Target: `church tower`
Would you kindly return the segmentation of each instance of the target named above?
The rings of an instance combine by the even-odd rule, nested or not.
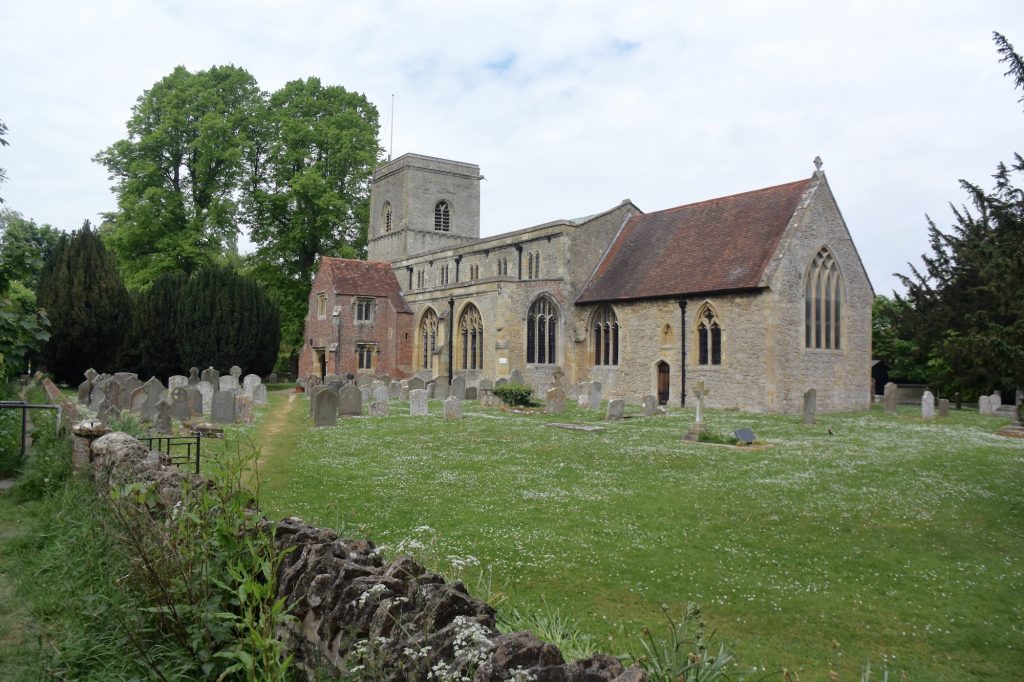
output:
[[[370,218],[367,251],[369,260],[391,262],[429,251],[454,248],[480,239],[480,173],[477,165],[415,154],[406,154],[384,164],[374,172],[371,183]]]

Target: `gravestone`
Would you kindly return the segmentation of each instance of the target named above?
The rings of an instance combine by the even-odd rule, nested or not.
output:
[[[399,398],[404,401],[406,401],[409,399],[409,395],[410,389],[407,382],[401,382],[401,388]]]
[[[521,384],[525,383],[523,376],[520,370],[516,369],[510,373],[509,382],[514,383]]]
[[[625,401],[622,399],[613,399],[608,401],[608,404],[605,417],[605,421],[621,421],[624,413]]]
[[[887,382],[884,387],[884,414],[896,414],[897,408],[897,385],[892,382]]]
[[[92,382],[90,379],[86,379],[78,386],[77,396],[78,402],[83,405],[88,405],[92,387]]]
[[[149,421],[155,421],[158,415],[157,405],[163,397],[165,390],[161,382],[155,377],[151,377],[142,387],[146,395],[146,399],[142,408],[142,416]]]
[[[313,386],[307,393],[310,403],[309,408],[311,418],[314,412],[315,397],[322,391],[327,390],[331,390],[330,387],[324,386]]]
[[[545,395],[545,413],[555,414],[564,412],[566,408],[565,401],[565,393],[560,388],[556,387],[547,391]]]
[[[742,445],[749,445],[753,443],[755,439],[755,436],[752,430],[748,428],[742,428],[734,430],[733,434]]]
[[[252,397],[254,388],[262,383],[262,379],[256,374],[249,374],[244,377],[242,387],[244,395]]]
[[[385,374],[377,376],[377,380],[379,380],[385,386],[389,384],[391,380],[390,375],[386,374]]]
[[[923,394],[921,399],[922,419],[932,419],[935,415],[935,400],[934,396],[930,391],[926,390]]]
[[[402,390],[401,383],[397,381],[391,381],[388,385],[388,391],[387,395],[389,400],[392,399],[400,399]]]
[[[261,384],[255,386],[253,390],[252,397],[254,404],[260,405],[261,404],[268,404],[267,391],[267,386],[261,383]]]
[[[358,388],[360,391],[363,404],[364,403],[369,403],[372,397],[372,389],[368,386],[363,386]]]
[[[508,380],[504,378],[500,378],[494,382],[494,388],[504,385],[509,382],[508,381]]]
[[[502,404],[502,400],[497,396],[494,393],[491,389],[478,389],[478,399],[481,407],[500,408]]]
[[[387,384],[383,382],[378,380],[374,380],[370,385],[372,391],[376,391],[378,389],[382,387],[387,388]]]
[[[142,387],[143,383],[136,374],[131,374],[122,382],[123,390],[123,395],[125,398],[125,402],[122,409],[127,409],[130,396],[136,389]]]
[[[806,425],[814,425],[816,413],[816,389],[810,387],[804,394],[803,400],[802,423]]]
[[[104,401],[106,397],[107,382],[103,381],[94,381],[94,383],[90,398],[89,409],[95,412],[99,411],[101,405]]]
[[[361,388],[365,386],[372,388],[372,384],[374,380],[371,376],[364,374],[358,376],[356,380],[357,386]]]
[[[493,390],[494,386],[494,382],[488,378],[484,378],[479,381],[478,390]]]
[[[208,383],[213,387],[219,386],[219,379],[220,375],[218,371],[211,366],[201,372],[201,381],[204,381]]]
[[[369,416],[389,416],[390,413],[389,402],[377,400],[370,403],[368,410]]]
[[[198,417],[203,415],[203,396],[196,385],[190,385],[185,388],[188,397],[189,413],[189,417]]]
[[[338,393],[345,384],[344,380],[337,379],[323,384]]]
[[[107,382],[105,400],[109,402],[110,408],[116,417],[124,409],[126,408],[128,400],[124,393],[124,389],[121,383],[114,378]]]
[[[91,381],[95,381],[98,375],[97,371],[92,368],[88,368],[84,373],[85,378]]]
[[[444,400],[443,407],[443,416],[445,420],[462,419],[462,400],[455,396],[450,396]]]
[[[426,383],[424,388],[427,392],[428,399],[433,399],[435,396],[435,381],[431,381]]]
[[[445,379],[439,378],[433,382],[434,388],[433,399],[443,400],[447,399],[450,395],[449,385]]]
[[[588,397],[590,408],[599,409],[602,401],[602,384],[596,380],[590,383],[588,390]]]
[[[361,390],[353,385],[349,385],[342,388],[339,394],[338,413],[341,416],[358,416],[362,414],[362,407],[363,399]]]
[[[231,424],[236,423],[236,407],[235,396],[233,392],[216,391],[213,395],[212,399],[210,420],[212,423]]]
[[[173,420],[184,421],[190,417],[190,412],[189,401],[187,392],[183,385],[170,389],[170,415]]]
[[[589,382],[581,382],[578,386],[577,406],[581,408],[588,408],[591,406],[589,388]]]
[[[339,398],[333,391],[327,388],[324,388],[314,393],[311,399],[313,422],[314,427],[332,427],[337,425]]]
[[[229,368],[229,374],[235,378],[236,382],[240,382],[241,378],[242,372],[241,368],[236,365]]]
[[[386,386],[381,385],[373,389],[372,400],[375,402],[381,402],[379,401],[387,402],[389,398],[389,392]]]
[[[466,399],[466,386],[465,379],[460,376],[454,378],[451,383],[451,388],[449,395],[456,397],[461,401]]]
[[[163,434],[171,434],[171,418],[170,413],[172,405],[166,398],[159,400],[156,406],[156,416],[153,421],[155,432]]]
[[[266,383],[273,384],[278,383],[278,375],[274,372],[272,372],[267,376]]]
[[[169,390],[173,390],[176,388],[187,386],[188,382],[188,377],[181,375],[173,375],[168,378],[168,386]]]
[[[425,389],[412,389],[409,393],[409,408],[411,416],[425,416],[429,414],[427,397],[427,393]]]
[[[949,417],[950,403],[948,399],[940,399],[938,402],[938,416],[942,418]]]
[[[220,376],[218,389],[222,392],[237,392],[240,388],[237,377],[230,375]]]
[[[193,386],[198,384],[202,380],[199,374],[199,369],[196,367],[191,367],[189,370],[189,375],[187,381],[188,385]]]
[[[642,413],[644,417],[656,416],[657,412],[657,400],[655,396],[651,395],[645,395],[642,402]]]
[[[215,391],[213,386],[210,382],[203,380],[196,387],[202,397],[202,412],[206,415],[210,414],[212,407],[212,397]]]
[[[980,395],[978,401],[978,407],[980,415],[991,415],[990,404],[990,400],[989,396],[985,395]]]
[[[478,400],[478,388],[476,387],[470,386],[465,388],[465,400]]]
[[[253,415],[253,403],[252,398],[243,394],[239,394],[235,396],[236,408],[236,421],[239,423],[248,424],[252,423]]]
[[[323,379],[323,384],[329,384],[333,382],[342,383],[342,377],[336,374],[331,373],[326,375]]]
[[[140,418],[145,416],[144,408],[147,397],[147,395],[144,387],[140,387],[133,391],[129,399],[129,411]]]
[[[409,391],[421,389],[425,389],[426,383],[423,379],[417,376],[412,378],[408,382]]]

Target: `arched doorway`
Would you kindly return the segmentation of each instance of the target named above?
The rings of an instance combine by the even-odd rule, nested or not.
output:
[[[657,399],[659,405],[665,405],[669,402],[670,388],[670,369],[669,364],[663,361],[659,361],[656,365]]]

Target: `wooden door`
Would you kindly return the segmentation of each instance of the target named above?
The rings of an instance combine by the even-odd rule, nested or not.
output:
[[[670,392],[670,368],[668,364],[662,361],[657,364],[657,399],[659,405],[663,405],[668,404]]]

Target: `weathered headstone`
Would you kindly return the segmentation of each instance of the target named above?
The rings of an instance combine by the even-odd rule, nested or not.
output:
[[[373,388],[372,400],[376,402],[382,401],[387,402],[389,398],[389,393],[387,387],[383,385]]]
[[[371,402],[368,409],[369,416],[389,416],[390,412],[389,403],[386,401],[376,400]]]
[[[444,400],[450,396],[450,388],[445,378],[439,378],[433,382],[434,388],[433,399]]]
[[[90,379],[86,379],[78,386],[77,396],[78,402],[83,405],[88,405],[92,387],[92,382]]]
[[[144,409],[147,395],[144,387],[140,387],[133,391],[129,399],[129,411],[133,414],[139,417],[144,417],[145,413]]]
[[[210,414],[212,407],[212,397],[215,391],[213,386],[209,382],[204,380],[195,386],[202,396],[202,412],[207,415]]]
[[[121,407],[124,409],[128,409],[128,401],[130,400],[130,396],[136,389],[142,387],[143,383],[136,374],[131,374],[122,382],[123,390],[122,394],[125,399],[124,405]]]
[[[884,387],[884,414],[896,414],[897,408],[897,394],[898,388],[896,384],[892,382],[887,382]]]
[[[331,390],[330,387],[324,386],[313,386],[307,393],[309,400],[309,412],[311,417],[313,416],[315,407],[315,397],[322,391],[327,390]]]
[[[462,400],[455,396],[450,396],[444,400],[443,407],[443,415],[444,419],[462,419]]]
[[[89,409],[95,412],[99,411],[101,405],[104,401],[106,397],[107,381],[94,381],[93,387],[90,398]]]
[[[243,394],[252,398],[254,388],[262,383],[262,379],[256,374],[249,374],[244,377],[242,385]]]
[[[190,385],[185,388],[188,397],[189,413],[189,417],[198,417],[203,415],[203,395],[199,390],[197,385]]]
[[[938,402],[938,416],[942,418],[949,417],[950,403],[948,399],[940,399]]]
[[[465,390],[465,400],[478,400],[478,388],[471,386],[467,386]]]
[[[374,380],[372,376],[364,374],[360,374],[356,380],[357,386],[361,388],[365,386],[372,389],[372,385]]]
[[[363,402],[362,393],[360,389],[353,385],[349,385],[342,388],[339,394],[338,414],[342,416],[357,416],[362,414],[362,406]]]
[[[804,393],[803,400],[802,423],[806,425],[814,425],[816,416],[816,389],[810,388]]]
[[[155,432],[163,434],[171,434],[171,419],[170,412],[172,405],[166,398],[159,400],[156,406],[156,416],[153,421]]]
[[[594,409],[599,409],[602,401],[602,384],[597,381],[592,381],[588,387],[589,399],[589,406]]]
[[[368,386],[362,386],[357,389],[360,390],[362,401],[364,403],[369,403],[372,397],[372,389]]]
[[[115,379],[113,379],[107,382],[106,389],[106,400],[109,404],[115,415],[119,415],[121,411],[127,408],[128,398],[126,395],[122,384]]]
[[[478,400],[481,407],[498,408],[502,406],[502,400],[495,395],[492,389],[479,389],[478,394]]]
[[[556,387],[548,390],[545,395],[545,412],[551,414],[561,413],[565,411],[566,407],[565,400],[565,393],[560,388]]]
[[[93,381],[97,378],[98,374],[93,368],[88,368],[84,373],[86,379]]]
[[[435,381],[431,381],[425,384],[424,388],[427,392],[428,399],[434,399],[436,390],[435,386],[436,382]]]
[[[523,376],[520,370],[516,369],[510,373],[509,382],[514,383],[521,384],[525,383]]]
[[[323,388],[314,394],[311,399],[312,406],[313,424],[316,427],[332,427],[337,425],[339,396],[333,391],[328,388]]]
[[[331,373],[325,375],[323,379],[323,384],[329,384],[333,382],[342,382],[342,377],[337,374]]]
[[[508,381],[508,380],[504,378],[500,378],[494,382],[494,388],[504,385],[509,382]]]
[[[625,402],[623,399],[612,399],[607,402],[608,404],[605,417],[605,421],[618,421],[622,420],[624,412]]]
[[[459,376],[452,379],[449,395],[453,396],[461,400],[465,400],[466,383],[464,377]]]
[[[391,381],[388,385],[388,399],[399,399],[401,396],[401,383],[397,381]]]
[[[266,379],[266,383],[273,384],[278,383],[278,376],[275,372],[271,372]]]
[[[981,395],[978,400],[978,404],[979,414],[987,416],[991,414],[990,403],[990,399],[988,395]]]
[[[199,369],[196,367],[191,367],[189,370],[189,375],[187,381],[188,385],[193,386],[198,384],[202,380],[199,374]]]
[[[408,381],[408,386],[410,391],[420,389],[425,389],[426,383],[421,377],[415,376]]]
[[[252,398],[243,394],[239,394],[235,396],[236,408],[236,421],[239,423],[248,424],[252,423],[253,413],[253,403]]]
[[[399,398],[404,401],[406,401],[409,399],[409,395],[410,389],[407,382],[401,382],[400,386],[401,386]]]
[[[164,395],[165,389],[161,382],[155,377],[151,377],[142,387],[146,394],[146,398],[142,408],[142,416],[149,421],[155,421],[158,416],[158,411],[157,406]],[[167,406],[170,407],[169,401]]]
[[[386,374],[382,374],[377,377],[377,380],[381,382],[385,386],[389,384],[391,380],[390,375]]]
[[[190,409],[188,395],[183,385],[170,389],[170,415],[173,420],[184,421],[190,417]]]
[[[219,386],[219,379],[220,375],[218,371],[211,366],[201,372],[201,381],[208,382],[211,386],[215,388]]]
[[[229,391],[237,393],[240,392],[240,387],[237,378],[232,375],[220,376],[219,383],[219,391]]]
[[[236,382],[240,382],[242,374],[241,368],[236,365],[229,368],[229,374],[235,378]]]
[[[642,402],[642,415],[645,417],[655,416],[657,413],[657,398],[653,395],[645,395]]]
[[[261,404],[268,404],[267,391],[267,386],[261,383],[257,385],[253,388],[252,397],[254,404],[260,405]]]
[[[478,386],[478,390],[493,390],[494,386],[494,382],[488,378],[484,378],[479,381]]]
[[[935,400],[934,396],[930,391],[926,390],[923,394],[921,399],[922,419],[932,419],[935,415]]]
[[[173,375],[168,378],[168,386],[169,390],[173,390],[176,388],[187,386],[188,382],[188,377],[181,375]]]
[[[409,393],[409,408],[411,416],[424,416],[429,414],[427,397],[427,393],[425,389],[412,389]]]
[[[213,423],[232,424],[236,422],[236,405],[234,393],[229,391],[218,391],[213,394],[212,400],[210,420]]]

